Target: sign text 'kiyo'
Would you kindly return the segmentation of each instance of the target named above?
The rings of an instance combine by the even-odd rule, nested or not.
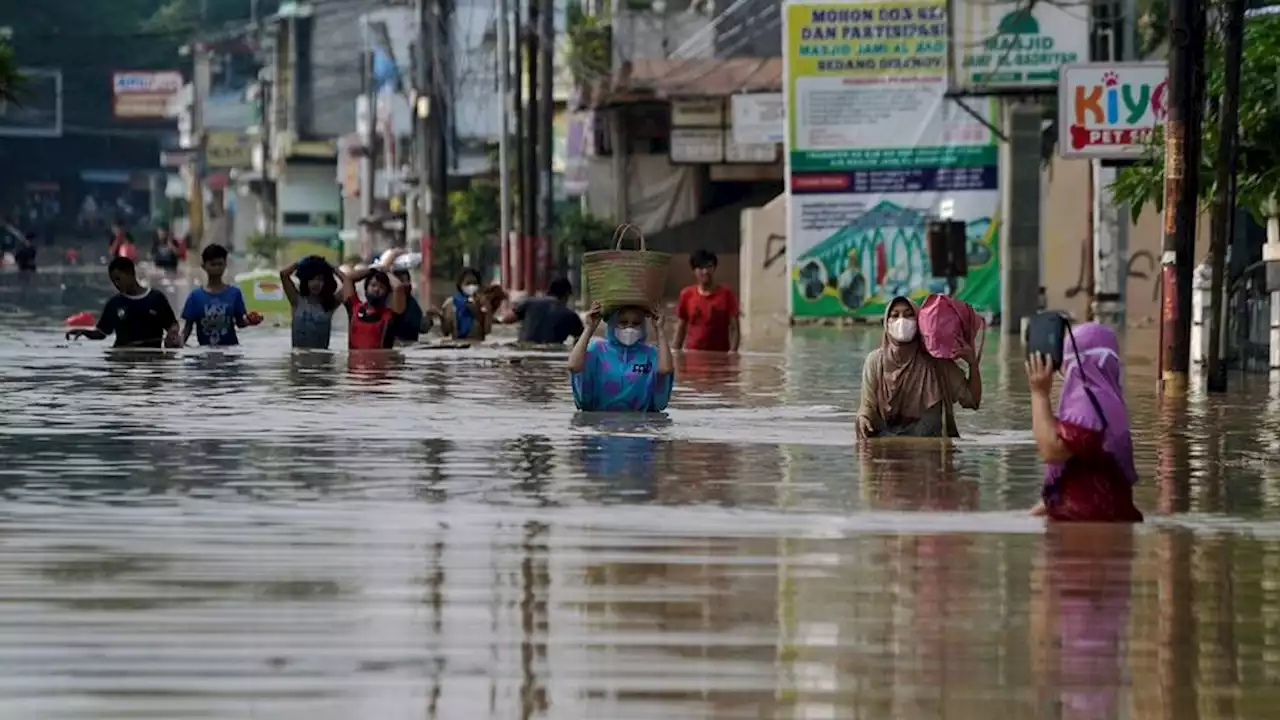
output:
[[[1140,157],[1145,151],[1156,128],[1163,124],[1167,111],[1167,67],[1159,63],[1093,63],[1063,66],[1059,91],[1059,152],[1064,158],[1129,159]]]

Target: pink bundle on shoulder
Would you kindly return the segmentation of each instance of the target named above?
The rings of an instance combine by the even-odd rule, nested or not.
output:
[[[943,359],[958,359],[966,347],[973,347],[975,340],[985,331],[985,321],[969,303],[945,295],[933,294],[926,299],[918,314],[918,327],[926,350],[933,357]],[[985,335],[982,340],[975,356],[980,357],[985,344]]]

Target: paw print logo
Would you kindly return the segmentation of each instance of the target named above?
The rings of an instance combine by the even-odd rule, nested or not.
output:
[[[1103,74],[1102,78],[1103,84],[1107,87],[1115,87],[1118,83],[1118,74],[1112,71],[1108,71]]]

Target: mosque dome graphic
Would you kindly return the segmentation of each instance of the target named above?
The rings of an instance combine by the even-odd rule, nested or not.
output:
[[[1038,22],[1032,14],[1030,9],[1021,9],[1007,14],[1001,20],[998,26],[998,33],[1008,35],[1039,35],[1039,29]]]

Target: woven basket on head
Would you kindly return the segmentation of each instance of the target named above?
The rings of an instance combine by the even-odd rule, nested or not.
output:
[[[647,251],[643,234],[631,224],[622,224],[616,230],[613,237],[616,249],[590,252],[583,255],[583,273],[587,297],[593,301],[599,301],[605,313],[622,306],[634,305],[650,308],[662,301],[670,255],[666,253]],[[639,242],[639,250],[623,250],[622,243],[629,231],[634,233]]]

